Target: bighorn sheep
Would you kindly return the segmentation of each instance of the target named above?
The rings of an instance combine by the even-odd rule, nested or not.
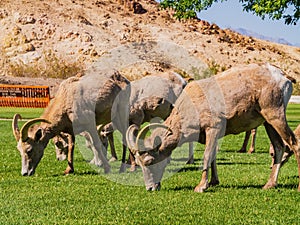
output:
[[[14,135],[18,143],[17,147],[20,152],[22,159],[22,175],[30,175],[34,174],[36,168],[43,155],[45,149],[50,139],[60,134],[61,132],[69,134],[68,148],[68,165],[65,171],[65,175],[74,171],[73,162],[73,155],[75,135],[83,132],[87,132],[93,144],[92,148],[96,158],[102,161],[105,172],[109,172],[110,167],[102,151],[100,151],[102,145],[97,132],[96,125],[101,124],[108,124],[111,120],[111,108],[116,97],[123,88],[130,86],[128,80],[123,77],[116,71],[104,71],[100,74],[92,71],[83,77],[73,77],[62,82],[56,95],[44,112],[41,117],[29,121],[19,130],[17,123],[20,116],[15,114],[12,125]],[[33,125],[40,122],[40,125]]]
[[[246,66],[236,67],[210,78],[189,83],[176,101],[175,106],[170,115],[163,124],[152,124],[144,128],[135,136],[137,129],[133,126],[129,127],[126,137],[138,164],[142,167],[145,183],[147,190],[160,190],[160,182],[167,163],[166,159],[176,147],[186,142],[196,141],[206,144],[203,161],[203,169],[201,181],[195,188],[194,192],[202,192],[212,185],[218,184],[218,180],[213,179],[208,183],[208,172],[210,165],[215,166],[216,154],[218,139],[229,134],[237,134],[241,132],[248,131],[263,123],[274,148],[274,162],[268,182],[264,185],[264,189],[276,187],[282,157],[286,143],[295,154],[298,165],[298,171],[300,175],[300,154],[298,141],[286,122],[286,107],[292,92],[292,82],[285,77],[280,69],[269,64],[251,64]],[[140,140],[151,127],[155,128],[150,136],[144,142]],[[213,174],[212,178],[218,179]]]
[[[97,130],[101,141],[105,149],[106,151],[108,147],[108,144],[110,144],[112,158],[108,161],[116,161],[117,157],[114,144],[113,129],[112,123],[110,123],[104,126],[102,125],[97,126]],[[62,132],[60,134],[56,136],[52,139],[55,146],[57,160],[62,161],[66,159],[67,158],[68,150],[68,141],[69,135]],[[83,133],[80,134],[86,138],[86,146],[91,149],[92,149],[92,145],[91,140],[90,140],[88,135],[83,132]],[[90,162],[92,163],[96,160],[94,159]],[[105,150],[104,153],[106,152]]]
[[[155,118],[165,119],[171,112],[173,105],[187,83],[179,74],[171,72],[173,73],[161,74],[158,76],[147,76],[135,81],[131,82],[131,89],[129,93],[126,89],[120,93],[120,97],[118,101],[116,101],[115,108],[119,107],[124,108],[124,104],[128,106],[128,118],[124,117],[127,113],[121,110],[113,110],[115,113],[112,120],[114,125],[123,135],[123,143],[126,143],[125,136],[128,126],[134,124],[138,128],[145,122],[149,122]],[[123,146],[122,163],[120,173],[126,170],[126,146]],[[131,171],[135,170],[135,162],[134,158],[131,158]]]
[[[124,136],[129,125],[134,124],[138,127],[143,123],[151,120],[156,117],[164,119],[170,114],[173,105],[187,83],[178,73],[168,73],[150,76],[147,76],[138,80],[131,82],[130,89],[123,90],[119,95],[120,99],[115,101],[115,107],[127,108],[123,104],[127,104],[129,113],[122,110],[114,110],[113,121],[115,122],[114,125]],[[109,141],[114,158],[116,158],[116,154],[114,150],[113,137],[113,124],[111,123],[104,127],[104,131],[99,132],[100,138],[107,149],[107,141]],[[122,164],[120,168],[120,172],[124,172],[126,169],[126,145],[123,145]],[[65,140],[57,139],[55,141],[55,145],[60,147],[65,146],[66,140],[65,136]],[[131,171],[134,171],[136,166],[134,158],[130,154]],[[60,154],[64,152],[56,147],[58,153],[57,158],[64,158]],[[124,139],[122,143],[126,143]],[[86,145],[89,145],[88,140]]]

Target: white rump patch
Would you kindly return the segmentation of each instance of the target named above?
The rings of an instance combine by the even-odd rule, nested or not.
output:
[[[266,67],[267,67],[271,74],[274,78],[276,82],[281,83],[282,81],[286,81],[286,79],[282,71],[278,68],[268,63],[266,63]]]
[[[276,83],[278,83],[279,86],[284,94],[283,93],[284,99],[284,104],[286,107],[291,96],[293,89],[291,81],[285,77],[284,73],[278,68],[268,63],[266,63],[266,66],[270,72]]]

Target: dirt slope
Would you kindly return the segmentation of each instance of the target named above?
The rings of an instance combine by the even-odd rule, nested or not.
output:
[[[108,0],[58,0],[52,1],[42,0],[38,1],[20,0],[11,1],[7,0],[0,0],[0,32],[1,54],[2,59],[0,71],[0,82],[14,81],[16,79],[8,77],[7,67],[10,62],[21,61],[27,64],[41,61],[48,50],[68,62],[79,62],[86,68],[93,66],[101,68],[106,66],[119,70],[131,79],[161,71],[176,70],[194,77],[199,78],[206,76],[208,72],[207,68],[220,71],[238,64],[246,64],[254,62],[270,62],[278,66],[291,76],[300,81],[300,48],[272,43],[243,36],[229,30],[220,30],[217,25],[212,25],[200,20],[194,20],[186,22],[181,22],[174,19],[171,11],[160,10],[156,2],[151,0],[143,0],[138,3]],[[23,82],[20,78],[18,82]]]

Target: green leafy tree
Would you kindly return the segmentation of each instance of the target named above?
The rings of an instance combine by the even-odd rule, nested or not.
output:
[[[300,0],[277,0],[273,1],[269,0],[239,0],[243,7],[244,11],[255,13],[253,14],[260,16],[263,20],[266,16],[274,20],[284,19],[286,24],[292,24],[296,25],[300,17]],[[180,19],[197,18],[197,12],[208,9],[215,2],[222,2],[227,0],[162,0],[160,3],[163,8],[173,8],[175,12],[175,17]]]

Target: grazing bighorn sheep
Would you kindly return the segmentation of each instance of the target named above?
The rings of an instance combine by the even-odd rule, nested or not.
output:
[[[138,164],[142,167],[145,183],[147,190],[155,190],[160,189],[160,182],[167,163],[166,159],[176,147],[181,145],[186,142],[197,141],[201,143],[206,144],[203,161],[203,169],[201,181],[194,189],[195,192],[202,192],[212,185],[218,184],[218,180],[212,180],[208,183],[208,172],[210,165],[215,166],[217,144],[219,138],[229,134],[237,134],[241,132],[248,131],[263,123],[268,135],[274,147],[274,162],[268,182],[264,185],[264,189],[276,187],[278,175],[285,146],[284,143],[295,153],[298,165],[298,172],[300,175],[300,152],[297,139],[292,131],[289,127],[286,120],[286,107],[292,92],[292,82],[285,77],[280,69],[269,64],[258,65],[256,64],[251,64],[246,66],[233,68],[220,74],[210,78],[189,83],[185,88],[177,100],[175,106],[170,115],[163,124],[153,124],[142,129],[138,134],[135,141],[136,126],[129,127],[126,137]],[[151,127],[156,127],[149,138],[147,138],[144,142],[140,140]],[[300,191],[300,184],[297,189]]]
[[[125,136],[128,126],[134,124],[138,128],[145,122],[149,122],[155,118],[165,119],[171,112],[173,105],[187,83],[179,74],[171,72],[173,73],[161,74],[158,76],[147,76],[135,81],[131,82],[131,88],[130,93],[123,90],[119,101],[116,101],[116,106],[125,104],[128,105],[129,114],[127,119],[123,116],[127,114],[119,110],[115,110],[116,113],[113,120],[114,125],[123,135],[123,143],[125,143],[126,145]],[[122,164],[119,172],[124,172],[126,168],[126,146],[123,144]],[[134,171],[136,166],[134,158],[130,155],[131,167],[130,171]],[[124,98],[128,98],[125,101]]]
[[[97,126],[97,130],[101,141],[105,149],[104,153],[105,153],[107,148],[108,148],[108,144],[110,144],[112,158],[108,161],[115,161],[117,160],[117,156],[115,150],[113,132],[113,128],[112,123],[110,123],[104,126],[102,125]],[[66,159],[68,152],[68,141],[69,135],[62,132],[60,134],[56,136],[52,139],[55,146],[57,160],[62,161]],[[91,140],[90,140],[88,135],[84,132],[83,131],[80,135],[84,136],[86,139],[86,146],[92,150],[92,145]],[[93,164],[95,160],[94,158],[91,162]]]
[[[75,135],[86,131],[93,143],[92,147],[95,157],[103,162],[104,172],[109,172],[110,167],[101,149],[102,145],[97,132],[96,126],[100,124],[108,124],[111,120],[111,108],[116,97],[123,88],[130,86],[128,80],[123,77],[116,71],[102,71],[101,74],[92,71],[83,77],[73,77],[62,82],[56,95],[44,112],[41,117],[29,121],[19,130],[17,123],[20,115],[15,115],[12,125],[14,135],[18,143],[17,147],[20,152],[22,159],[22,175],[30,175],[34,174],[36,168],[43,155],[45,149],[50,139],[60,134],[61,132],[69,134],[68,149],[68,166],[65,171],[65,175],[74,171],[73,162],[73,155]],[[40,122],[40,125],[33,125]]]
[[[143,122],[148,122],[157,117],[164,119],[170,114],[173,105],[187,83],[178,73],[167,73],[165,74],[147,76],[138,80],[131,82],[130,89],[127,89],[121,92],[119,96],[119,100],[114,101],[115,107],[127,108],[123,105],[126,103],[128,112],[124,112],[124,110],[114,110],[113,120],[116,128],[122,133],[124,137],[128,126],[134,123],[138,128]],[[109,141],[111,146],[112,154],[116,158],[113,141],[113,126],[112,123],[106,125],[100,133],[99,131],[100,138],[107,149],[107,141]],[[126,169],[126,145],[123,145],[122,164],[120,168],[120,172],[124,172]],[[130,153],[131,171],[134,171],[136,166],[135,161]],[[60,139],[60,143],[56,143],[56,146],[62,146],[67,142]],[[62,158],[60,153],[63,153],[62,149],[58,149],[56,148],[59,153],[56,158]],[[87,141],[87,145],[89,146],[89,141]],[[126,143],[124,139],[122,143]],[[57,138],[55,142],[59,141]]]

